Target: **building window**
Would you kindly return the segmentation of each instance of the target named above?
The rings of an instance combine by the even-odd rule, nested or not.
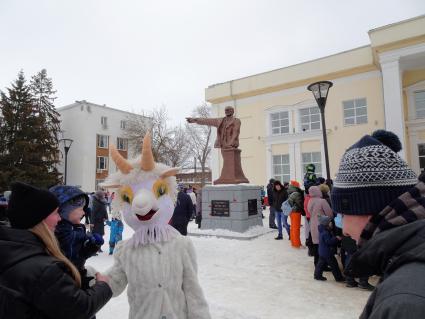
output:
[[[103,116],[101,118],[101,124],[103,128],[107,128],[107,117]]]
[[[107,135],[97,135],[97,146],[100,148],[108,148],[109,146],[109,139]]]
[[[98,156],[97,159],[97,170],[108,170],[108,157],[100,156]]]
[[[120,150],[126,151],[127,149],[128,144],[128,140],[126,138],[122,138],[118,137],[117,140],[117,149]]]
[[[363,124],[367,123],[367,103],[365,98],[360,98],[362,99],[357,99],[346,101],[343,102],[344,120],[344,125],[348,125]]]
[[[300,118],[301,131],[306,132],[304,131],[320,130],[321,128],[321,120],[320,111],[318,107],[312,107],[310,108],[306,108],[299,110]]]
[[[125,120],[121,120],[120,123],[120,128],[124,130],[125,128],[126,130],[126,121]]]
[[[414,93],[415,99],[416,117],[419,118],[425,118],[425,91],[419,91]]]
[[[271,116],[271,120],[272,134],[274,135],[285,134],[289,133],[289,112],[287,111],[282,111],[284,112],[272,113]]]
[[[289,155],[287,154],[285,155],[273,155],[273,173],[274,179],[279,180],[282,184],[285,182],[289,182],[290,180],[290,170]]]
[[[420,168],[420,172],[424,171],[425,169],[425,144],[418,144],[419,163]]]
[[[309,164],[314,164],[315,166],[315,173],[317,177],[319,177],[323,176],[322,173],[321,153],[322,152],[308,152],[306,153],[302,153],[302,166],[303,176],[305,175],[306,171],[306,166]]]

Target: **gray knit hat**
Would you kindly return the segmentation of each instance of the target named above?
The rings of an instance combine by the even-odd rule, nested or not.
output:
[[[332,219],[329,217],[325,215],[320,215],[318,218],[319,224],[324,226],[328,226]]]
[[[417,176],[408,166],[404,160],[396,153],[401,150],[401,144],[398,138],[394,133],[382,130],[378,130],[371,135],[373,136],[366,135],[346,151],[341,160],[332,191],[331,197],[332,201],[332,208],[337,212],[349,215],[372,215],[377,214],[386,206],[396,198],[418,183]]]

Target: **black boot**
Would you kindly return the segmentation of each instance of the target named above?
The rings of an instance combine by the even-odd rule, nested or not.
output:
[[[376,288],[374,286],[369,284],[368,282],[364,283],[363,284],[362,282],[358,284],[358,287],[365,290],[372,291]]]
[[[276,240],[282,240],[283,239],[282,235],[278,235],[275,239]]]
[[[350,288],[354,288],[358,286],[358,283],[353,279],[351,280],[347,279],[346,286],[346,287]]]
[[[326,277],[322,276],[320,277],[314,277],[315,280],[321,281],[325,281],[328,279]]]

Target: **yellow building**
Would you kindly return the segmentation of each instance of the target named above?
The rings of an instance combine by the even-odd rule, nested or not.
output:
[[[342,155],[347,148],[365,134],[369,134],[375,130],[384,128],[397,134],[402,142],[403,150],[400,154],[406,159],[414,170],[418,172],[425,168],[425,15],[375,29],[369,31],[370,45],[354,49],[311,61],[210,86],[206,90],[206,100],[211,103],[215,116],[224,116],[224,107],[230,105],[235,108],[236,116],[242,120],[240,139],[240,147],[242,151],[242,164],[245,174],[251,183],[262,185],[271,177],[284,181],[292,179],[303,180],[305,164],[312,163],[316,164],[318,174],[326,177],[322,135],[319,110],[311,92],[306,89],[308,84],[321,80],[330,80],[334,84],[329,93],[325,111],[331,176],[334,178]],[[220,176],[222,160],[219,153],[217,149],[213,153],[212,166],[213,180]]]

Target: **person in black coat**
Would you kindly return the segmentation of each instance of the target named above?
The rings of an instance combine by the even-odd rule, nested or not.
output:
[[[275,209],[273,206],[273,194],[274,184],[275,180],[270,178],[269,183],[267,186],[267,194],[269,206],[270,213],[269,216],[269,227],[273,229],[277,229],[277,227],[275,221]]]
[[[354,278],[375,275],[381,276],[379,283],[371,294],[360,318],[365,319],[394,319],[398,318],[409,319],[424,318],[425,308],[425,177],[422,173],[418,178],[415,173],[397,153],[402,149],[402,144],[395,133],[379,130],[370,135],[366,135],[348,149],[342,157],[331,194],[332,206],[334,210],[343,214],[343,232],[356,241],[359,248],[353,255],[344,272],[348,276]]]
[[[176,229],[183,235],[186,236],[187,234],[187,227],[193,212],[193,204],[191,198],[186,194],[181,187],[179,192],[178,192],[176,205],[174,211],[171,221],[171,225]]]
[[[105,196],[103,191],[97,191],[93,197],[92,210],[91,214],[93,226],[92,233],[95,233],[101,235],[102,237],[105,233],[104,229],[105,223],[108,219],[108,215],[107,213]]]
[[[108,283],[108,277],[96,273],[96,283],[86,290],[81,289],[81,279],[77,269],[61,252],[53,232],[60,217],[58,213],[59,202],[55,196],[46,190],[38,189],[22,183],[14,183],[12,187],[12,192],[7,213],[12,227],[0,226],[0,319],[48,319],[52,318],[71,319],[86,319],[91,317],[105,305],[113,295]]]

